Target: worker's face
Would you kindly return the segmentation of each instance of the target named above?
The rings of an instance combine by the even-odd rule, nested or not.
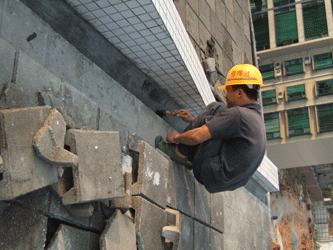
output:
[[[237,106],[237,101],[236,94],[237,90],[233,90],[232,87],[233,86],[226,86],[226,92],[227,90],[225,97],[227,104],[228,108],[234,107]]]

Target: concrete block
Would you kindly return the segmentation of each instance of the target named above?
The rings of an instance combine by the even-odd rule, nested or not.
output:
[[[204,186],[199,183],[195,180],[195,200],[194,198],[195,204],[195,213],[194,215],[196,219],[204,223],[210,224],[211,222],[211,194],[206,190]]]
[[[166,243],[170,242],[171,243],[172,241],[172,248],[173,250],[177,250],[179,245],[180,238],[181,232],[181,216],[179,211],[173,209],[167,208],[166,207],[167,218],[167,222],[166,226],[164,226],[162,231],[162,235],[165,239]]]
[[[61,201],[60,197],[57,196],[51,187],[46,187],[21,196],[13,200],[13,203],[18,205],[23,208],[39,213],[43,214],[53,219],[82,228],[87,230],[98,231],[102,231],[105,225],[104,220],[104,216],[101,211],[99,207],[95,207],[91,217],[74,217],[68,208],[68,206],[64,206]]]
[[[52,239],[49,245],[46,249],[49,250],[65,250],[80,249],[93,250],[98,249],[99,245],[99,235],[92,232],[86,231],[73,227],[66,225],[61,224],[58,230]]]
[[[180,250],[193,250],[194,248],[194,220],[191,218],[187,216],[182,214],[181,217],[181,231],[180,242],[178,248]]]
[[[138,153],[139,155],[138,157],[137,178],[136,182],[132,185],[132,195],[140,195],[149,199],[161,207],[165,208],[166,204],[167,182],[167,170],[169,163],[167,159],[160,154],[160,153],[147,143],[143,141],[136,141],[138,142],[133,142],[129,145],[129,149]],[[135,171],[133,168],[133,172]]]
[[[66,144],[70,147],[70,151],[77,155],[80,158],[77,166],[73,168],[73,175],[74,187],[64,194],[62,199],[65,204],[82,203],[94,200],[101,200],[124,197],[124,182],[121,163],[121,152],[118,132],[97,131],[89,130],[81,130],[71,129],[67,131]]]
[[[93,215],[94,209],[94,208],[91,203],[82,203],[80,204],[75,204],[67,205],[66,208],[73,216],[74,217],[89,217]]]
[[[168,206],[180,211],[185,214],[191,217],[194,217],[195,211],[195,196],[194,181],[194,177],[192,171],[185,169],[182,165],[178,165],[174,162],[170,160],[170,163],[168,177],[168,189],[167,200]]]
[[[223,232],[224,228],[224,217],[225,219],[224,210],[225,202],[223,193],[213,193],[215,194],[211,194],[211,226],[221,232]]]
[[[116,210],[112,216],[107,222],[107,225],[103,233],[100,238],[100,250],[136,250],[136,239],[135,224],[127,216],[122,214],[120,210]]]
[[[165,225],[166,227],[166,214],[165,210],[154,204],[139,196],[133,196],[132,199],[133,207],[135,210],[135,221],[137,237],[140,239],[140,248],[146,250],[150,249],[159,250],[165,250],[165,244],[164,240],[162,236],[162,230]]]
[[[46,240],[47,225],[48,219],[43,215],[27,209],[22,208],[16,205],[10,204],[5,208],[3,212],[0,216],[0,249],[44,249]]]
[[[32,145],[34,136],[43,125],[50,112],[49,108],[45,107],[34,107],[28,108],[6,110],[0,110],[1,130],[0,141],[1,153],[4,163],[4,167],[2,176],[3,178],[0,182],[0,200],[8,200],[21,195],[25,194],[43,187],[57,182],[58,176],[57,169],[53,167],[38,157],[35,152]]]
[[[123,213],[125,212],[132,207],[132,198],[131,194],[132,184],[132,174],[128,173],[126,173],[124,174],[125,184],[125,196],[122,198],[117,198],[110,201],[110,207],[114,209],[120,209]]]
[[[64,143],[66,132],[66,124],[61,114],[55,109],[51,110],[49,117],[46,120],[43,127],[39,129],[33,140],[33,145],[36,151],[38,156],[53,165],[59,167],[69,167],[76,166],[78,162],[78,157],[72,153],[64,149]]]

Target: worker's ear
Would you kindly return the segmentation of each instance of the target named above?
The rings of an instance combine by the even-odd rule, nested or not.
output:
[[[237,89],[237,92],[236,93],[239,98],[243,96],[245,93],[243,90],[244,89]]]

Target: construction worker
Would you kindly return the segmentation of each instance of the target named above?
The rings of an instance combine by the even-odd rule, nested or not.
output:
[[[211,193],[234,190],[246,184],[262,162],[266,149],[266,135],[264,122],[262,116],[261,105],[257,103],[258,93],[260,86],[263,86],[261,73],[254,65],[244,64],[235,66],[228,72],[225,84],[219,88],[227,91],[225,97],[227,105],[222,102],[215,102],[208,105],[195,119],[190,115],[188,111],[180,110],[175,111],[177,117],[181,118],[186,122],[190,123],[183,133],[179,134],[178,132],[174,131],[168,134],[165,142],[161,136],[156,137],[156,147],[167,154],[175,161],[193,170],[195,178]]]

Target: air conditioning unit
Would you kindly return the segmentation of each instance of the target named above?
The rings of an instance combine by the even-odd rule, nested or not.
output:
[[[278,101],[282,101],[284,99],[284,95],[283,91],[278,91],[277,93],[277,97]]]
[[[275,69],[275,77],[282,76],[282,69],[281,68],[279,69]]]
[[[275,63],[275,69],[281,69],[281,63]]]
[[[311,56],[306,56],[304,59],[304,64],[306,65],[311,64]]]

